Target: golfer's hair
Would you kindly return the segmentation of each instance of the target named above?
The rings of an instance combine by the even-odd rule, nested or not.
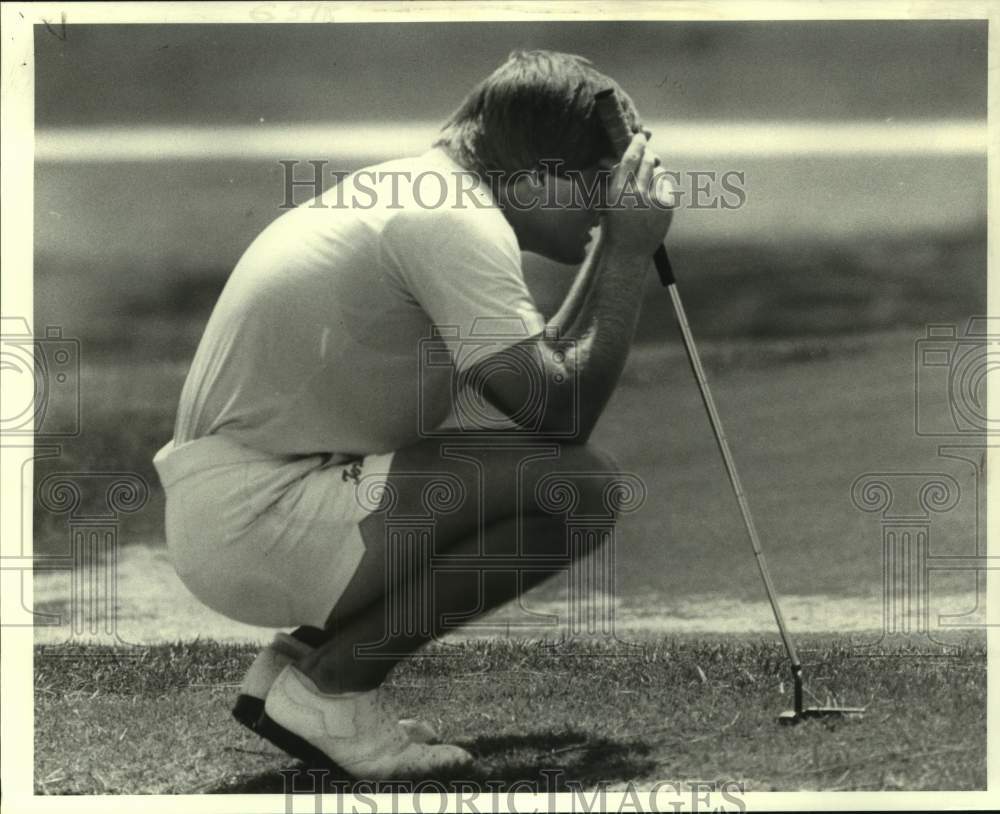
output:
[[[539,169],[543,160],[560,161],[566,170],[582,170],[616,154],[595,112],[594,96],[599,91],[613,86],[624,109],[628,125],[636,132],[641,124],[634,103],[616,82],[598,71],[584,57],[551,51],[513,51],[505,63],[475,87],[442,127],[441,134],[433,144],[448,149],[460,163],[481,175],[501,175]]]

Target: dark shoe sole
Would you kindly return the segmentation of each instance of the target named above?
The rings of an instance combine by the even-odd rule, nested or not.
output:
[[[237,698],[236,702],[232,710],[232,714],[236,721],[253,732],[257,733],[257,723],[264,710],[264,700],[247,694],[240,694]]]

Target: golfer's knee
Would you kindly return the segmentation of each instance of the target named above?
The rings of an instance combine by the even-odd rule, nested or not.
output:
[[[537,497],[540,508],[547,513],[559,514],[563,512],[585,515],[615,515],[614,501],[608,499],[622,470],[617,461],[610,452],[593,444],[563,447],[564,455],[553,470],[539,481]]]
[[[589,443],[587,444],[567,444],[561,446],[558,459],[553,462],[555,467],[564,472],[598,476],[618,474],[621,469],[619,463],[609,451],[602,447]]]
[[[614,478],[621,474],[622,468],[615,456],[605,448],[593,444],[589,444],[579,448],[583,450],[595,474],[599,474]]]

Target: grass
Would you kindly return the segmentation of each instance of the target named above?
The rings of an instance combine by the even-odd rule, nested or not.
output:
[[[924,641],[902,642],[876,655],[852,647],[844,638],[802,638],[808,688],[825,703],[833,692],[841,703],[868,706],[863,719],[779,727],[774,716],[791,705],[786,659],[777,641],[718,637],[656,639],[634,649],[618,643],[541,642],[497,640],[435,645],[428,656],[399,665],[387,685],[392,703],[405,714],[429,719],[444,738],[472,750],[477,763],[461,777],[436,777],[442,784],[459,780],[509,787],[515,782],[576,784],[585,789],[634,781],[643,787],[665,779],[727,779],[743,783],[746,791],[790,790],[977,789],[986,787],[985,638],[966,636],[947,649]],[[35,791],[44,794],[186,793],[281,793],[297,762],[237,726],[228,715],[236,686],[255,653],[245,645],[198,641],[145,648],[130,658],[96,646],[68,656],[35,651]],[[345,779],[330,773],[327,783]]]

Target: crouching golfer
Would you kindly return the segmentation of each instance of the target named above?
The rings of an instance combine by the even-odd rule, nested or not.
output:
[[[179,577],[204,604],[242,623],[297,629],[264,649],[245,678],[234,714],[240,721],[301,759],[337,765],[355,777],[375,779],[421,775],[467,764],[472,756],[458,746],[439,744],[427,725],[390,714],[379,690],[391,668],[448,627],[510,600],[564,568],[568,518],[536,489],[544,478],[563,478],[584,505],[598,506],[617,468],[610,457],[586,443],[619,378],[632,341],[652,253],[666,235],[672,213],[649,203],[648,189],[663,177],[629,98],[581,57],[548,52],[515,53],[467,97],[427,153],[362,170],[272,222],[242,256],[214,309],[183,388],[173,438],[154,458],[166,495],[166,537]],[[426,516],[426,479],[445,479],[465,500],[434,517],[434,554],[465,565],[435,574],[432,591],[418,591],[406,580],[427,579],[420,566],[393,572],[382,499],[400,516]],[[521,275],[521,250],[582,266],[560,309],[547,321],[537,309]],[[473,404],[487,404],[512,420],[513,433],[485,433],[467,453],[460,446],[476,436],[459,415],[454,436],[434,432],[457,414],[457,381]],[[594,112],[594,95],[614,86],[635,136],[620,163]],[[611,196],[632,184],[618,206],[601,206],[592,193],[599,179],[610,180]],[[391,608],[412,610],[414,624],[395,625]],[[507,574],[475,568],[505,562]],[[600,218],[599,239],[588,245]],[[526,376],[525,359],[538,368]]]

